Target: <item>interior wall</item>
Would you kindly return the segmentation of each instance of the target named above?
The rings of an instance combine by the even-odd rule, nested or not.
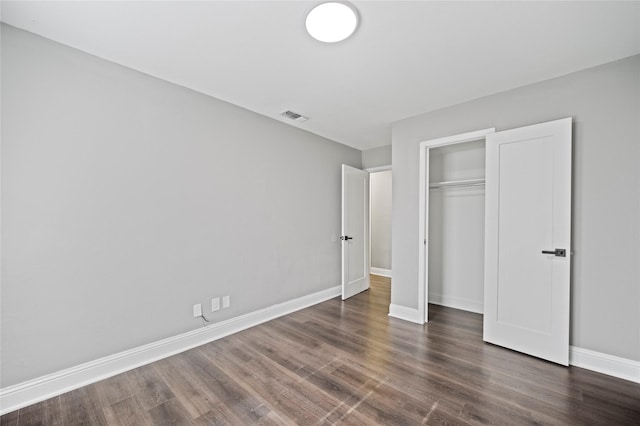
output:
[[[392,303],[410,309],[418,309],[418,201],[419,145],[421,141],[493,127],[498,131],[573,116],[573,262],[571,296],[571,345],[636,361],[640,360],[640,193],[640,76],[640,55],[632,57],[549,80],[511,90],[396,122],[392,127],[392,149],[394,173],[392,259],[394,267],[394,282],[392,288]]]
[[[429,302],[479,313],[483,312],[484,280],[484,186],[464,187],[435,188],[429,190],[428,271],[428,288]],[[429,183],[485,178],[485,147],[484,140],[471,142],[430,149],[429,156]]]
[[[341,163],[361,168],[361,152],[246,110],[2,24],[2,90],[2,218],[1,387],[4,387],[201,327],[201,320],[192,317],[192,304],[201,303],[206,313],[217,322],[340,284],[340,217]],[[231,307],[212,314],[209,310],[211,297],[230,295]]]
[[[362,151],[362,168],[364,169],[385,166],[390,166],[392,163],[392,159],[391,155],[392,149],[390,145],[380,147],[366,150]]]
[[[370,203],[371,237],[371,267],[388,270],[392,270],[391,257],[391,242],[392,186],[392,170],[370,173]]]

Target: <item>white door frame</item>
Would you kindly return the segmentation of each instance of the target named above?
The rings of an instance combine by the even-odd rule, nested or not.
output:
[[[373,173],[385,171],[392,170],[392,165],[385,165],[387,166],[382,166],[374,167],[363,169],[365,171],[369,172],[370,174]]]
[[[372,224],[371,217],[371,194],[369,194],[369,199],[368,212],[367,212],[369,219],[369,262],[370,274],[371,272],[371,253],[372,249],[371,238],[371,222]],[[373,173],[392,170],[392,165],[388,165],[384,166],[381,166],[362,169],[367,172],[371,175]],[[369,187],[369,192],[371,192],[371,184]],[[393,205],[392,208],[393,210]]]
[[[418,318],[424,323],[428,323],[428,224],[429,198],[426,193],[429,187],[429,150],[435,148],[450,145],[458,144],[483,139],[489,134],[495,133],[495,127],[481,130],[424,141],[420,143],[419,188],[419,242],[419,268],[418,291]]]

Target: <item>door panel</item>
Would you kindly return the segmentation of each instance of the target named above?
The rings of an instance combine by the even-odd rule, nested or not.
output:
[[[485,236],[485,301],[484,340],[568,366],[569,340],[570,235],[571,225],[571,118],[496,133],[487,137],[486,207]],[[541,253],[558,248],[566,249],[567,257],[561,257]]]
[[[347,279],[350,284],[364,278],[366,274],[365,232],[366,200],[366,183],[365,176],[354,173],[347,178],[348,191],[347,192],[348,199],[347,204],[347,223],[343,235],[347,235],[352,238],[347,242],[348,252],[348,270]]]
[[[498,272],[499,282],[506,282],[510,285],[498,286],[497,299],[497,321],[504,324],[549,334],[550,330],[551,264],[540,252],[540,247],[552,247],[552,199],[547,195],[553,192],[553,138],[547,137],[514,143],[506,143],[499,145],[500,162],[499,167],[500,180],[499,198],[504,201],[499,204],[499,251]],[[525,304],[512,303],[519,298],[529,301]],[[510,199],[517,202],[503,202]]]
[[[369,173],[346,165],[342,165],[342,296],[343,300],[369,288],[369,258],[368,253],[369,247],[368,234]]]

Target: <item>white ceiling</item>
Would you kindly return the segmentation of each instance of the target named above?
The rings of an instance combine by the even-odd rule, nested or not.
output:
[[[176,1],[106,2],[2,1],[1,21],[97,56],[198,91],[362,150],[391,143],[390,123],[400,119],[640,53],[640,2],[500,2],[354,1],[362,19],[357,33],[345,42],[327,45],[312,39],[304,30],[305,15],[318,1]],[[312,118],[305,123],[295,123],[279,116],[287,108]]]

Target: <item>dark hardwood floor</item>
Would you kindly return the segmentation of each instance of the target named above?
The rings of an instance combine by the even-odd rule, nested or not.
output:
[[[574,367],[566,368],[482,342],[482,315],[431,305],[430,323],[423,326],[387,317],[390,295],[388,279],[373,276],[371,289],[344,302],[337,298],[211,343],[8,414],[0,419],[2,425],[108,425],[183,424],[187,425],[240,424],[352,424],[361,425],[384,424],[412,425],[421,424],[515,424],[640,425],[640,385]]]

